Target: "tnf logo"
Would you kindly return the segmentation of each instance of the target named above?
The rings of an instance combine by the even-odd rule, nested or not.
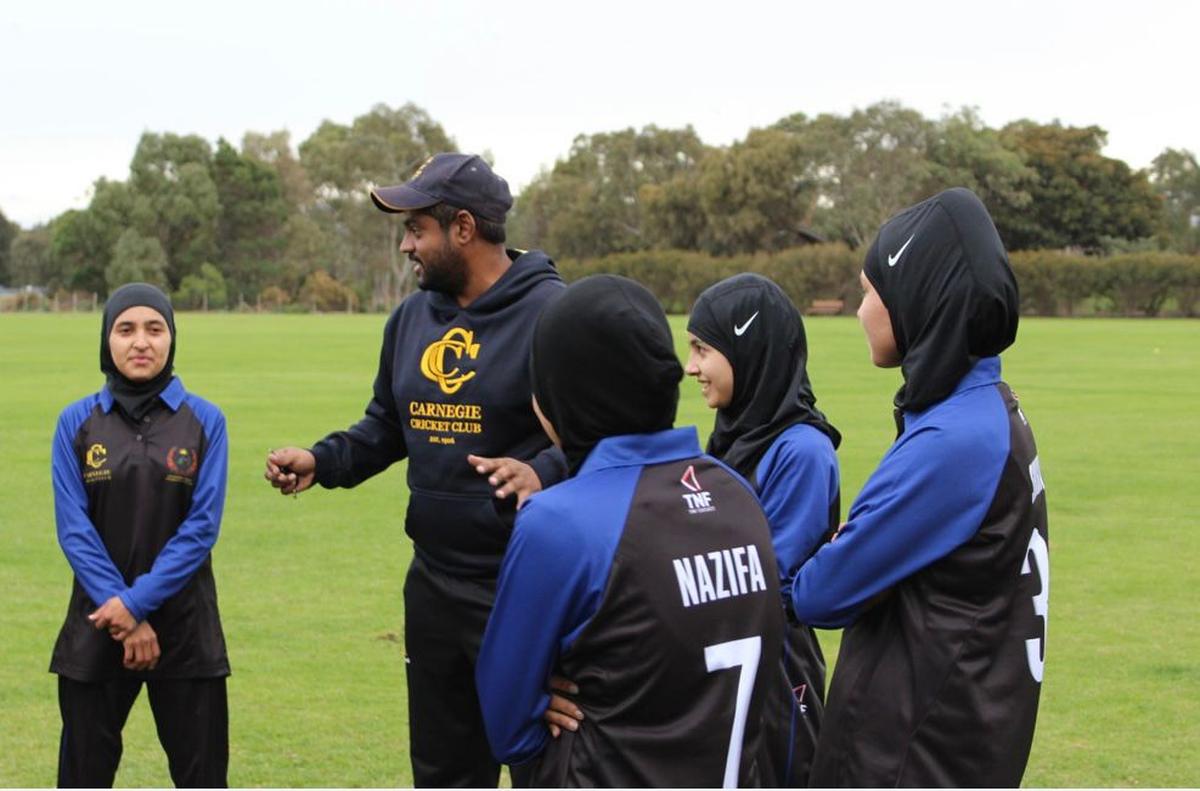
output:
[[[427,378],[437,383],[444,394],[452,394],[458,391],[463,384],[475,376],[475,371],[461,372],[457,365],[447,372],[446,354],[452,354],[455,360],[461,360],[464,356],[475,360],[481,347],[478,343],[473,342],[473,331],[452,327],[441,339],[430,344],[423,353],[420,365],[421,373]]]
[[[680,480],[681,484],[688,489],[689,493],[681,495],[688,509],[689,514],[694,514],[714,511],[716,507],[712,505],[711,493],[703,489],[697,478],[693,465],[689,465]]]

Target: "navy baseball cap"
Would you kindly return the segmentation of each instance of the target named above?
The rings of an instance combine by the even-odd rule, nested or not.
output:
[[[386,212],[402,212],[427,208],[439,203],[444,203],[467,210],[486,220],[503,224],[507,211],[512,207],[512,198],[507,182],[495,173],[480,156],[457,153],[439,153],[426,160],[409,181],[399,185],[372,189],[371,198],[379,209]]]

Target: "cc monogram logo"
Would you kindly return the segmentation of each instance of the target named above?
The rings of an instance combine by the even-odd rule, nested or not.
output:
[[[437,383],[444,394],[452,394],[458,391],[463,384],[475,376],[475,371],[461,372],[457,365],[451,370],[446,370],[446,355],[451,353],[456,360],[461,360],[465,357],[475,360],[481,346],[473,341],[473,331],[452,327],[441,339],[430,344],[423,353],[420,365],[422,374],[427,378]]]

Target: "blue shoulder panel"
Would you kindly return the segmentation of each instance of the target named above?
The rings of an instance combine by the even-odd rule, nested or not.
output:
[[[515,527],[500,572],[497,594],[476,666],[476,681],[487,734],[494,754],[499,761],[512,764],[527,761],[542,750],[549,735],[542,718],[549,701],[547,682],[560,654],[572,644],[598,610],[642,467],[628,466],[587,472],[531,497],[517,515]]]
[[[787,581],[812,553],[830,528],[830,508],[839,495],[840,483],[838,460],[832,443],[827,435],[809,424],[796,424],[779,435],[764,455],[755,471],[759,488],[758,497],[768,518],[781,581]]]
[[[1001,396],[993,384],[964,389],[921,413],[908,415],[905,433],[895,442],[864,486],[851,509],[847,523],[835,540],[821,548],[798,572],[790,589],[792,608],[800,622],[835,629],[853,621],[866,601],[955,550],[974,536],[992,503],[1009,451],[1010,440],[1007,413]]]
[[[97,607],[125,590],[125,581],[113,562],[101,538],[89,516],[87,495],[83,485],[80,464],[74,448],[76,435],[101,399],[99,394],[92,394],[66,407],[60,415],[53,443],[51,471],[57,532],[59,543],[77,579]]]

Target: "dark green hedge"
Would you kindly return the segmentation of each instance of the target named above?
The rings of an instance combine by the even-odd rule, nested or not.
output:
[[[1193,317],[1200,313],[1200,256],[1144,251],[1096,258],[1052,249],[1015,252],[1010,257],[1020,288],[1023,314],[1048,316],[1097,315],[1144,316],[1174,315]],[[638,280],[656,294],[669,313],[686,313],[700,292],[717,281],[740,272],[757,272],[777,281],[804,313],[813,312],[813,302],[842,301],[841,313],[854,313],[860,298],[858,278],[863,254],[840,244],[819,244],[772,253],[719,257],[691,251],[663,250],[618,254],[592,259],[559,261],[559,269],[569,282],[596,273],[620,274]]]
[[[720,257],[689,251],[663,250],[618,254],[587,260],[568,260],[559,262],[559,269],[568,281],[599,273],[620,274],[639,281],[656,294],[669,313],[687,313],[696,298],[705,288],[722,279],[741,272],[756,272],[771,278],[780,285],[803,311],[815,300],[844,300],[843,312],[856,310],[859,296],[858,273],[861,267],[861,256],[842,244],[821,244],[777,252]]]

